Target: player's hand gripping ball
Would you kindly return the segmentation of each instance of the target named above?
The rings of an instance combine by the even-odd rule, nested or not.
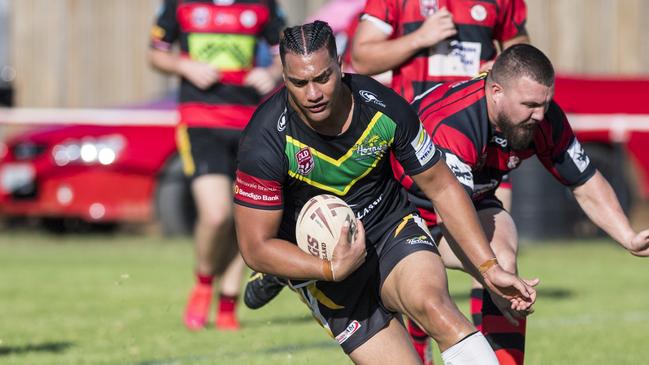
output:
[[[341,199],[335,196],[326,194],[313,197],[303,206],[298,217],[296,225],[296,237],[298,246],[304,251],[312,255],[322,259],[331,260],[334,249],[338,243],[343,225],[348,221],[350,225],[348,242],[352,243],[355,237],[356,232],[355,215],[351,208]]]

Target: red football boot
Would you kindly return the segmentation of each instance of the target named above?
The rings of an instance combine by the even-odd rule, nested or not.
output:
[[[195,285],[192,291],[184,313],[184,325],[190,330],[194,331],[203,329],[208,321],[208,317],[211,301],[213,295],[212,286],[199,283]]]

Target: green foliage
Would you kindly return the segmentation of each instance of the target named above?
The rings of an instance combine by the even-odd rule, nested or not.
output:
[[[219,332],[211,328],[199,333],[190,333],[181,325],[181,315],[192,280],[192,249],[190,240],[162,240],[157,238],[136,236],[72,236],[56,237],[27,233],[3,234],[0,239],[0,364],[67,364],[121,364],[144,365],[211,364],[342,364],[351,363],[312,318],[303,304],[288,289],[264,309],[253,311],[240,307],[239,311],[244,330],[232,333]],[[526,246],[522,247],[520,268],[524,276],[539,276],[542,280],[536,312],[528,323],[527,364],[645,364],[649,355],[646,339],[649,323],[647,279],[649,275],[649,262],[632,256],[608,242],[587,242]],[[463,310],[467,310],[470,281],[464,273],[450,272],[451,290]]]

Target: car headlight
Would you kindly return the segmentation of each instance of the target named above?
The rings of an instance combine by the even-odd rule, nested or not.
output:
[[[52,150],[52,155],[57,166],[64,166],[73,163],[95,164],[108,165],[114,163],[125,146],[125,140],[123,136],[119,135],[109,135],[100,137],[87,137],[80,140],[67,140],[60,144],[55,145]]]

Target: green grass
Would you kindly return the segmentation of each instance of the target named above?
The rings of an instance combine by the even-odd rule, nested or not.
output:
[[[192,248],[189,240],[161,240],[153,237],[131,236],[102,237],[98,236],[51,237],[36,233],[3,233],[0,237],[0,364],[131,364],[135,365],[218,364],[350,364],[338,347],[311,318],[305,306],[288,290],[262,310],[250,311],[242,306],[239,311],[244,330],[234,333],[224,333],[211,329],[198,333],[190,333],[183,328],[180,319],[192,278]],[[633,257],[606,240],[574,243],[524,246],[521,252],[521,268],[524,275],[542,277],[536,313],[528,322],[527,364],[647,364],[649,356],[647,341],[649,330],[649,261]],[[450,272],[451,289],[462,309],[466,312],[469,282],[465,274]]]

